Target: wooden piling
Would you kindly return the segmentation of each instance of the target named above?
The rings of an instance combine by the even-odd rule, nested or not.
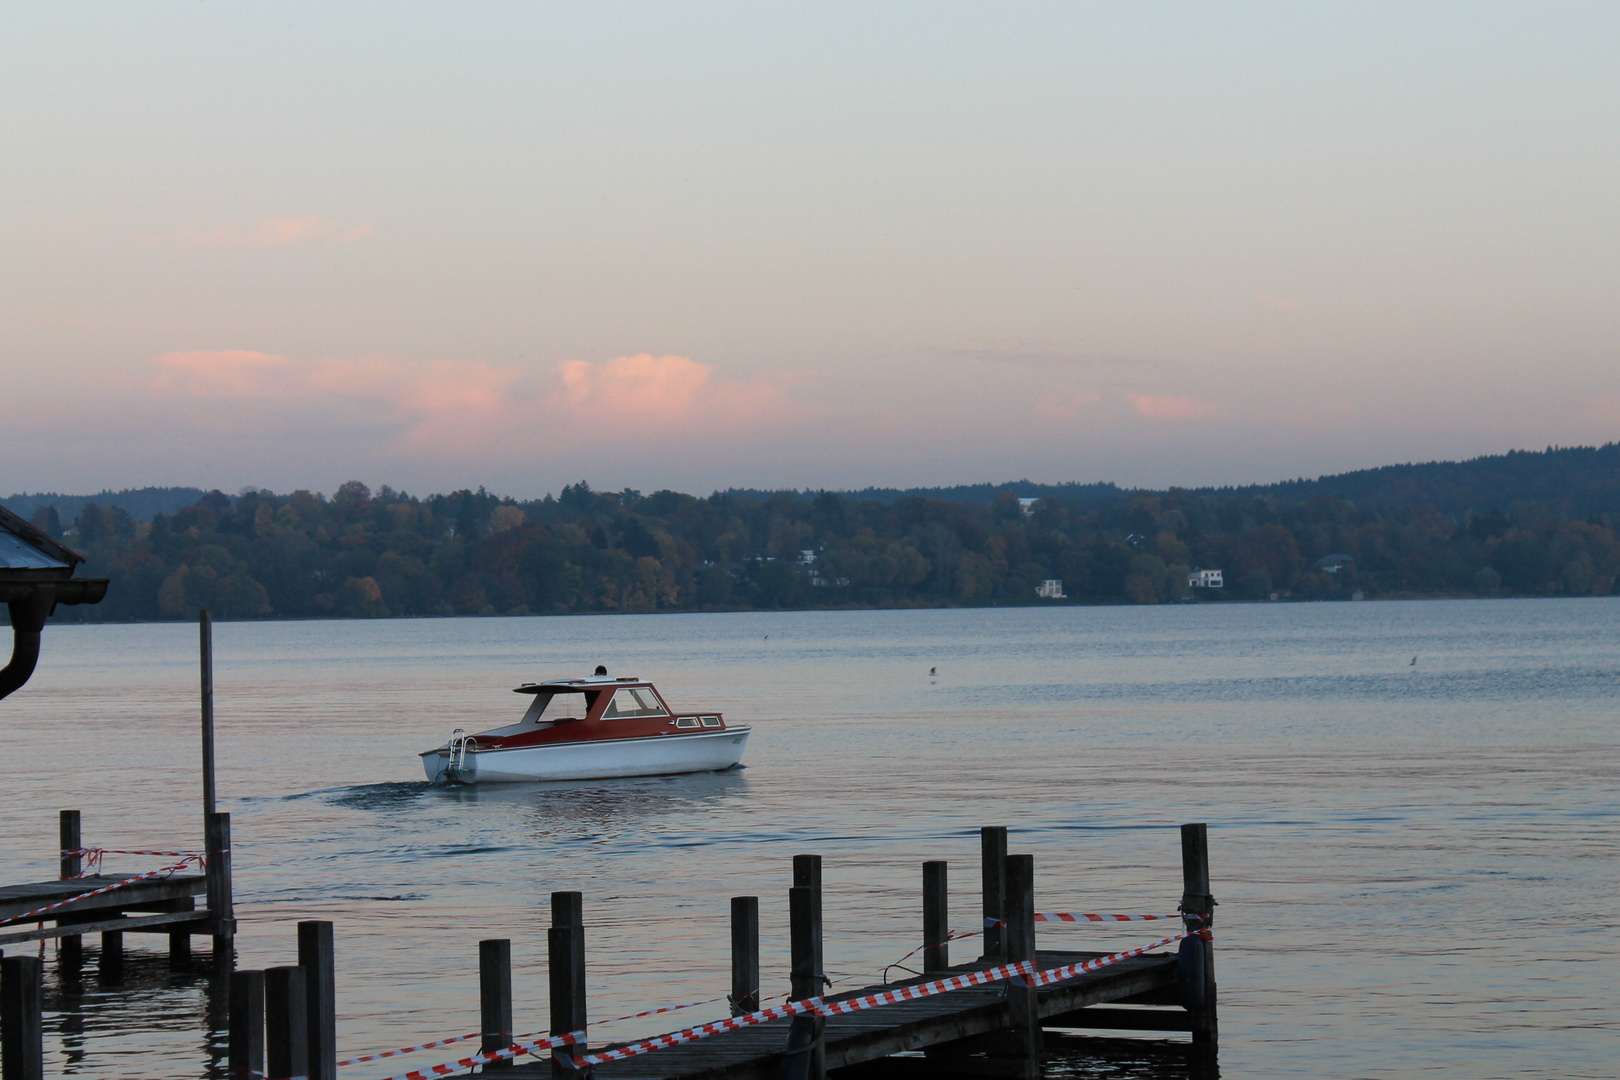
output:
[[[981,864],[984,961],[997,963],[1006,959],[1003,921],[1005,902],[1005,863],[1007,856],[1007,828],[1001,826],[981,827]]]
[[[335,981],[333,925],[330,921],[301,921],[297,925],[299,967],[305,971],[307,1066],[309,1080],[336,1080],[337,1069]]]
[[[300,1080],[308,1075],[308,1041],[306,975],[303,968],[295,966],[272,967],[264,971],[265,1033],[266,1071],[268,1080]]]
[[[0,1080],[43,1080],[42,967],[39,957],[30,955],[0,957]]]
[[[213,678],[213,649],[211,613],[204,609],[198,611],[200,658],[201,749],[202,755],[203,813],[206,827],[216,808]]]
[[[824,972],[823,904],[822,893],[822,861],[819,855],[802,854],[793,858],[793,883],[795,887],[804,887],[812,890],[813,900],[813,942],[815,971],[819,974]]]
[[[948,943],[949,929],[948,910],[947,865],[946,861],[928,861],[923,863],[923,968],[925,972],[941,972],[949,967]]]
[[[174,968],[180,968],[188,966],[192,959],[191,941],[189,929],[181,929],[168,931],[168,954],[170,966]]]
[[[1034,910],[1033,857],[1027,854],[1006,856],[1004,919],[1006,923],[1003,945],[1009,962],[1035,959],[1036,953]],[[1027,1077],[1039,1077],[1043,1037],[1036,991],[1033,985],[1020,977],[1007,983],[1010,1047],[1015,1063],[1022,1063],[1021,1074]]]
[[[65,880],[78,878],[83,872],[82,857],[79,853],[82,848],[81,815],[80,810],[61,810],[59,814],[59,825],[60,879]],[[82,959],[82,935],[64,935],[59,940],[59,959],[63,966],[77,972]]]
[[[119,930],[102,931],[100,938],[101,946],[98,961],[98,975],[104,982],[115,982],[122,976],[124,959],[124,932]]]
[[[731,985],[730,1002],[733,1015],[741,1015],[759,1010],[760,1004],[759,926],[759,902],[757,896],[731,897]]]
[[[582,898],[580,892],[554,892],[551,899],[552,925],[548,930],[548,952],[551,1034],[560,1035],[584,1029],[587,1022],[587,1006]],[[552,1076],[558,1080],[577,1077],[578,1069],[562,1059],[586,1053],[586,1045],[582,1043],[575,1046],[554,1048],[552,1052]]]
[[[231,828],[230,814],[217,812],[208,814],[205,823],[205,882],[209,929],[213,942],[215,960],[230,960],[233,956],[236,925],[232,881]]]
[[[509,939],[487,939],[479,942],[480,978],[480,1010],[481,1052],[497,1051],[512,1045],[513,1013],[511,964],[511,943]],[[483,1065],[485,1071],[512,1067],[512,1059],[507,1059]]]
[[[1184,914],[1198,917],[1187,923],[1191,929],[1212,928],[1215,900],[1211,893],[1206,823],[1190,823],[1181,825],[1181,839],[1184,886],[1181,909]],[[1218,1032],[1213,941],[1200,941],[1202,956],[1202,993],[1191,994],[1194,1007],[1190,1008],[1193,1044],[1213,1047],[1218,1041]]]
[[[228,1000],[228,1030],[227,1061],[229,1076],[234,1077],[263,1076],[265,1064],[265,973],[260,970],[241,970],[230,973]]]
[[[819,888],[808,884],[796,884],[789,890],[790,912],[790,997],[795,1000],[805,1000],[819,996],[825,983],[819,950],[821,942]],[[825,1057],[822,1037],[825,1020],[816,1016],[798,1016],[791,1021],[783,1075],[790,1080],[826,1080]],[[795,879],[800,879],[799,860],[816,857],[795,857]],[[819,882],[819,859],[816,859],[815,878]]]

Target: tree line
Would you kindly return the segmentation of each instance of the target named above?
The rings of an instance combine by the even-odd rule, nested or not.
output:
[[[1448,515],[1428,505],[1366,506],[1323,496],[1296,501],[1240,493],[1134,492],[1106,502],[1044,498],[1028,503],[1005,491],[987,504],[916,496],[882,500],[829,493],[763,495],[597,492],[582,482],[539,500],[521,501],[471,489],[420,498],[354,481],[329,496],[309,491],[208,493],[186,508],[139,523],[121,508],[86,502],[69,524],[49,505],[35,510],[32,521],[88,557],[80,573],[113,581],[102,605],[64,610],[57,617],[98,621],[190,618],[204,606],[223,618],[400,617],[767,609],[1257,600],[1320,600],[1413,596],[1608,595],[1620,574],[1615,514],[1569,520],[1535,503]],[[1189,588],[1189,570],[1222,569],[1226,585],[1221,590]],[[1035,590],[1046,579],[1060,579],[1068,601],[1040,600]]]

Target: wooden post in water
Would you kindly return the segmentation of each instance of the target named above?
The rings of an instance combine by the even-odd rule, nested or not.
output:
[[[205,826],[216,808],[213,681],[213,647],[211,614],[206,608],[198,611],[200,656],[201,737],[202,761],[203,811]]]
[[[793,885],[811,889],[813,894],[813,940],[815,972],[819,975],[824,973],[822,874],[822,861],[820,855],[796,855],[793,860]]]
[[[67,880],[79,877],[83,869],[82,858],[79,852],[82,847],[81,824],[81,812],[77,810],[64,810],[59,812],[60,879]],[[59,959],[65,968],[76,973],[82,961],[82,937],[78,935],[64,935],[58,939]]]
[[[115,983],[122,977],[124,957],[124,932],[117,930],[105,930],[100,935],[101,946],[98,964],[98,975],[104,982]]]
[[[818,951],[820,940],[820,916],[819,889],[808,885],[795,884],[789,891],[790,909],[790,999],[805,1000],[819,996],[823,986],[823,974]],[[783,1080],[826,1080],[825,1057],[821,1038],[825,1021],[821,1016],[800,1015],[791,1021],[783,1066]]]
[[[264,985],[267,1073],[269,1080],[308,1077],[308,1048],[306,978],[304,969],[296,966],[272,967],[264,971]]]
[[[1211,893],[1206,823],[1191,823],[1181,825],[1181,839],[1184,886],[1181,908],[1184,915],[1197,917],[1187,920],[1188,929],[1212,928],[1215,900]],[[1183,941],[1184,950],[1198,949],[1201,954],[1201,971],[1194,969],[1191,974],[1202,986],[1183,986],[1183,996],[1189,1007],[1194,1045],[1214,1047],[1218,1041],[1214,949],[1212,941],[1199,941],[1190,946]],[[1189,966],[1184,952],[1183,969],[1185,981]]]
[[[307,1062],[309,1080],[336,1080],[337,1070],[334,939],[331,921],[302,921],[297,924],[299,966],[305,971]]]
[[[1036,959],[1035,923],[1034,919],[1033,856],[1026,854],[1006,856],[1006,887],[1004,915],[1007,929],[1003,942],[1008,962]],[[1043,1039],[1036,990],[1030,981],[1015,977],[1006,984],[1013,1058],[1022,1063],[1021,1075],[1032,1078],[1040,1076]]]
[[[1007,958],[1004,946],[1005,929],[1003,925],[1005,901],[1005,863],[1007,856],[1007,828],[999,826],[981,828],[981,863],[984,960],[995,964]]]
[[[946,861],[928,861],[923,864],[923,971],[928,972],[940,972],[949,968],[948,943],[949,928],[948,913],[947,866]]]
[[[260,970],[245,970],[231,972],[229,983],[228,1006],[228,1070],[232,1078],[264,1074],[265,1035],[265,973]]]
[[[168,937],[168,952],[170,968],[183,968],[190,964],[192,957],[190,934],[190,929],[169,930]]]
[[[213,813],[207,815],[205,826],[205,882],[209,927],[213,942],[213,954],[216,961],[228,962],[234,960],[234,935],[236,927],[232,879],[231,826],[229,813]]]
[[[479,941],[480,980],[480,1030],[482,1034],[480,1050],[485,1053],[504,1049],[512,1045],[513,1017],[511,966],[511,943],[509,939],[488,939]],[[484,1064],[485,1071],[512,1067],[512,1059],[507,1059]]]
[[[552,925],[548,930],[548,951],[551,1035],[561,1035],[584,1029],[587,1021],[584,938],[582,914],[582,894],[578,892],[554,892],[551,899]],[[586,1053],[585,1043],[576,1045],[556,1048],[552,1052],[552,1076],[558,1080],[577,1077],[579,1070],[563,1058]]]
[[[0,1076],[5,1080],[43,1080],[42,966],[38,955],[21,955],[0,958]]]
[[[731,897],[731,984],[730,1003],[733,1016],[757,1011],[760,1006],[759,942],[759,902],[757,896]]]

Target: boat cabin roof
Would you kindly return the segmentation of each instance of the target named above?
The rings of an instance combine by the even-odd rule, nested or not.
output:
[[[578,693],[610,687],[627,686],[651,686],[646,681],[635,677],[591,676],[577,679],[551,680],[539,683],[525,683],[514,689],[514,692],[526,694],[554,693]]]

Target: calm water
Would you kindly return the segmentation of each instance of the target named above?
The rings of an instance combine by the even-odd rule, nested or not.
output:
[[[1209,821],[1221,995],[1223,1077],[1610,1077],[1616,1073],[1615,915],[1620,719],[1620,599],[237,624],[217,627],[220,807],[233,813],[243,966],[292,963],[297,918],[336,922],[342,1051],[365,1052],[477,1029],[476,941],[512,937],[520,1031],[546,1027],[544,953],[550,891],[585,892],[593,1016],[605,1017],[726,992],[729,895],[761,895],[764,993],[786,990],[789,859],[801,851],[824,856],[827,963],[842,990],[911,949],[920,938],[920,862],[950,859],[956,926],[975,922],[978,825],[1004,823],[1036,861],[1039,910],[1167,911],[1179,898],[1178,822]],[[0,707],[14,764],[0,792],[5,881],[54,877],[56,809],[82,807],[86,842],[110,848],[199,844],[194,626],[51,627],[40,673]],[[523,706],[509,687],[542,676],[584,674],[595,664],[655,679],[676,708],[719,709],[754,726],[744,771],[680,778],[443,790],[424,785],[416,756],[460,725],[472,731],[514,718]],[[134,937],[124,986],[103,988],[89,958],[83,979],[48,976],[48,1073],[91,1077],[210,1077],[211,1039],[203,939],[196,972],[170,972],[156,938]],[[1189,1076],[1180,1041],[1103,1040],[1094,1056],[1064,1050],[1051,1076]],[[1129,946],[1157,936],[1132,926],[1043,928],[1042,942]],[[598,1032],[626,1038],[724,1014],[712,1006]],[[384,1065],[343,1070],[359,1079],[403,1071]],[[400,1060],[425,1066],[452,1056],[441,1050]]]

